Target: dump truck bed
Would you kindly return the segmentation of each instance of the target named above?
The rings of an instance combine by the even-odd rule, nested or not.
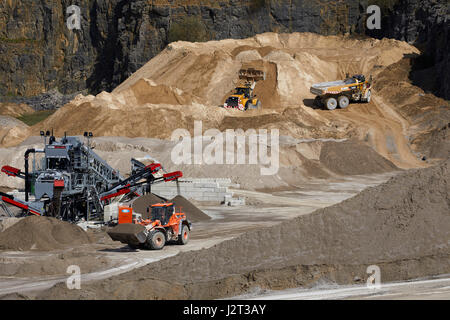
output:
[[[324,82],[311,85],[310,92],[316,95],[320,95],[324,94],[330,89],[336,87],[341,87],[347,85],[344,80],[336,80],[338,81]]]

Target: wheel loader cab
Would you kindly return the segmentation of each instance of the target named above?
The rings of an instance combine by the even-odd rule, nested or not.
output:
[[[250,88],[246,87],[238,87],[237,89],[236,87],[235,94],[238,95],[243,95],[245,99],[246,98],[249,99],[250,97]]]
[[[160,221],[162,225],[164,225],[168,224],[170,219],[174,212],[174,207],[172,203],[166,203],[164,204],[156,204],[151,206],[150,216],[150,220],[154,221],[158,220]]]

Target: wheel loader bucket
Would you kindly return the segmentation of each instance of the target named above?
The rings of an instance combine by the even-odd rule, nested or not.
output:
[[[137,246],[145,242],[147,237],[146,238],[145,227],[138,224],[127,223],[123,224],[119,224],[107,232],[111,239],[115,241],[119,241],[122,243]]]
[[[240,69],[239,72],[239,79],[245,80],[248,81],[252,81],[256,82],[261,80],[265,80],[266,76],[265,72],[263,71],[252,68],[248,68],[244,69]]]

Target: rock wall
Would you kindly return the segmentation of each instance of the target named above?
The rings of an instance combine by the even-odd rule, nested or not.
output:
[[[382,7],[384,18],[382,29],[376,32],[365,30],[366,9],[371,0],[242,0],[215,1],[211,0],[62,0],[56,1],[4,0],[0,5],[0,99],[9,101],[24,97],[36,96],[53,89],[66,95],[82,91],[97,93],[103,90],[110,91],[163,49],[171,39],[177,39],[176,26],[183,28],[186,17],[192,17],[195,28],[204,34],[203,40],[231,38],[244,38],[267,31],[284,32],[314,32],[324,34],[349,33],[356,34],[367,34],[377,37],[387,36],[412,42],[417,41],[425,43],[428,50],[434,53],[434,61],[447,70],[449,65],[448,50],[448,28],[446,0],[433,1],[405,0],[373,0]],[[66,27],[66,20],[70,16],[66,11],[70,5],[78,5],[81,10],[81,30],[71,30]],[[444,81],[437,90],[444,96],[449,96],[448,81]],[[447,72],[443,72],[443,77],[448,77]]]

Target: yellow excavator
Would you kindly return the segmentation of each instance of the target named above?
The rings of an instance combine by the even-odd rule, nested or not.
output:
[[[234,93],[227,98],[224,104],[224,108],[236,108],[242,111],[245,111],[249,109],[254,109],[261,108],[261,102],[254,94],[254,90],[257,81],[265,80],[266,75],[264,71],[259,70],[252,68],[248,68],[244,69],[240,69],[239,74],[239,85],[235,88]]]

